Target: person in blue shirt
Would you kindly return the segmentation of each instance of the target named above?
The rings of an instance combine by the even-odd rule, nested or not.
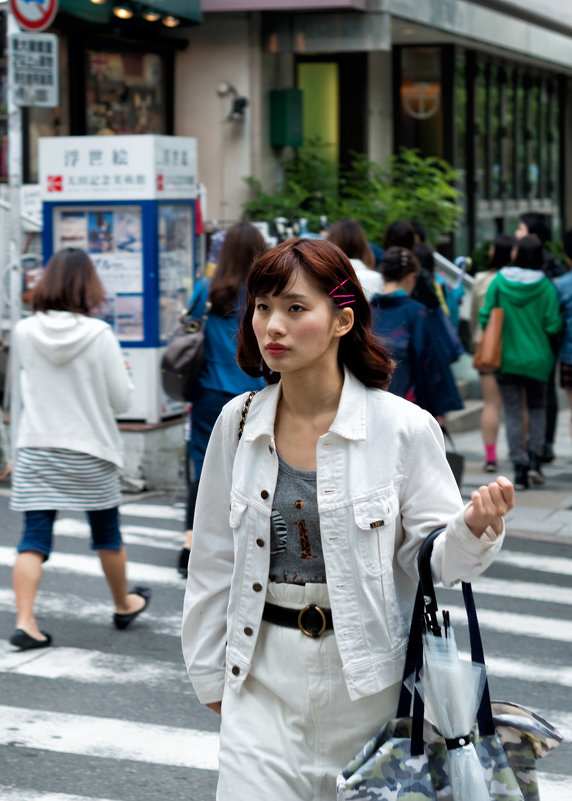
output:
[[[391,247],[385,252],[382,264],[382,273],[384,280],[384,289],[382,294],[374,296],[371,300],[373,331],[383,339],[396,363],[389,388],[392,393],[412,400],[435,416],[440,417],[450,411],[464,407],[448,362],[443,352],[435,323],[430,311],[424,305],[410,298],[421,266],[415,256],[408,248]]]
[[[228,230],[218,257],[217,266],[212,278],[203,278],[196,284],[189,307],[195,317],[202,316],[207,302],[211,303],[205,330],[205,343],[204,360],[192,401],[190,420],[190,438],[188,452],[192,465],[192,476],[188,486],[186,517],[185,543],[179,555],[178,569],[181,575],[186,577],[191,546],[194,512],[199,481],[207,446],[212,429],[224,405],[235,396],[247,391],[261,389],[265,386],[264,380],[250,377],[240,369],[236,361],[236,352],[239,324],[239,314],[245,291],[247,276],[254,258],[266,250],[266,243],[258,229],[247,223],[238,223]]]

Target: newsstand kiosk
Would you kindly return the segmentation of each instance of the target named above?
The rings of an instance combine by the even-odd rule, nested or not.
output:
[[[160,376],[160,360],[165,345],[192,290],[196,249],[195,226],[197,187],[197,146],[194,138],[150,135],[43,137],[39,143],[39,167],[43,212],[43,252],[45,263],[53,253],[64,247],[78,247],[87,251],[95,265],[106,291],[106,307],[101,314],[113,328],[130,367],[135,388],[133,404],[121,419],[156,424],[184,411],[184,405],[168,398],[162,391]]]

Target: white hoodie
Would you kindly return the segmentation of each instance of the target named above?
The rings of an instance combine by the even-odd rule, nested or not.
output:
[[[114,415],[127,410],[131,400],[132,387],[119,346],[109,325],[101,320],[65,311],[49,311],[45,313],[38,312],[17,324],[14,334],[14,374],[16,382],[13,414],[16,448],[61,448],[89,454],[121,466],[122,458],[119,433]]]

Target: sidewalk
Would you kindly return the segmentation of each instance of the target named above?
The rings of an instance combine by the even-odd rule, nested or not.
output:
[[[572,544],[572,441],[570,431],[570,411],[561,407],[558,418],[554,449],[556,454],[554,461],[542,468],[546,481],[545,485],[517,492],[515,508],[506,517],[509,534]],[[484,452],[480,429],[452,434],[456,450],[465,456],[465,466],[462,490],[463,497],[468,500],[472,491],[479,486],[490,481],[494,475],[483,472]],[[501,424],[497,449],[499,464],[498,472],[513,480],[513,468],[508,456],[504,425]]]

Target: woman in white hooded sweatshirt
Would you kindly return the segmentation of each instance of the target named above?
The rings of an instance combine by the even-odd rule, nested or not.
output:
[[[25,512],[24,529],[13,571],[13,581],[17,610],[16,628],[9,641],[21,650],[50,646],[52,637],[39,629],[34,613],[34,604],[42,573],[42,566],[51,553],[53,526],[58,509],[86,511],[90,523],[93,549],[97,550],[115,607],[114,625],[124,630],[148,605],[151,589],[138,586],[128,592],[126,578],[126,552],[122,543],[119,524],[121,445],[115,415],[128,409],[133,388],[118,344],[108,324],[92,316],[105,302],[104,290],[89,257],[81,249],[62,249],[51,258],[32,296],[33,315],[17,323],[13,339],[14,384],[12,414],[16,459],[10,508]]]

